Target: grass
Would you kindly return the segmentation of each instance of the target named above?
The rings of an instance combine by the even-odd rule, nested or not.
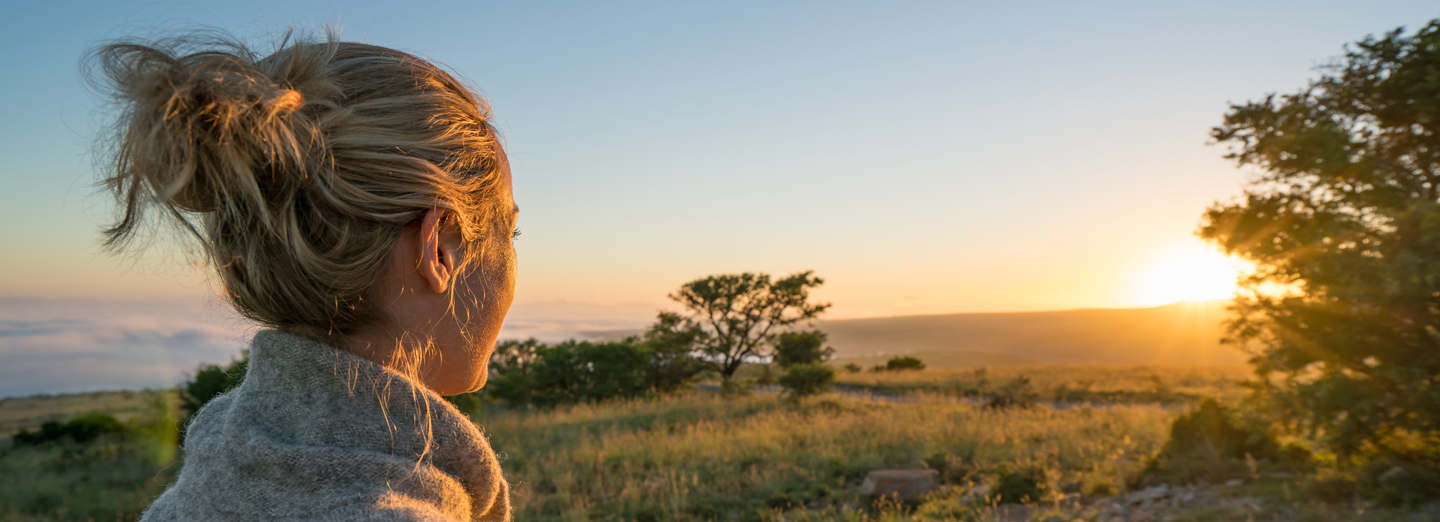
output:
[[[1065,508],[1057,500],[1062,494],[1123,495],[1163,444],[1183,404],[1145,401],[1103,402],[1102,397],[1142,398],[1159,388],[1174,394],[1238,396],[1243,369],[1205,368],[1039,366],[988,369],[982,379],[997,386],[1027,376],[1036,394],[1052,398],[1062,390],[1089,390],[1096,403],[1040,404],[1027,408],[991,408],[978,401],[955,401],[954,391],[982,380],[974,370],[841,374],[844,384],[909,395],[914,401],[868,400],[857,394],[833,394],[795,402],[767,393],[725,399],[702,391],[668,397],[537,410],[485,406],[473,416],[489,435],[512,487],[516,520],[678,520],[805,521],[994,520],[994,505],[962,505],[958,498],[974,484],[998,485],[1017,472],[1043,479],[1045,496],[1032,514],[1037,521],[1058,513],[1065,520],[1106,520],[1091,507]],[[173,446],[154,442],[144,434],[161,429],[175,406],[159,393],[148,416],[138,410],[129,418],[136,428],[126,438],[107,437],[86,446],[71,442],[18,448],[0,441],[0,520],[132,521],[178,472]],[[1169,512],[1170,520],[1200,522],[1232,520],[1338,521],[1369,522],[1440,519],[1440,513],[1413,507],[1378,509],[1347,494],[1314,493],[1314,477],[1273,477],[1258,473],[1242,486],[1219,488],[1219,499],[1264,498],[1264,508],[1243,514],[1224,502]],[[944,487],[925,499],[907,503],[872,501],[858,490],[866,474],[874,469],[923,467],[939,470]],[[129,404],[103,395],[90,404]],[[61,397],[55,404],[74,404],[80,400]],[[0,402],[1,413],[16,402]]]
[[[22,429],[33,429],[47,421],[64,421],[75,416],[95,411],[107,413],[124,422],[133,421],[154,411],[157,401],[170,401],[178,406],[178,394],[173,390],[144,390],[138,391],[99,392],[59,395],[41,395],[26,397],[0,399],[0,437],[8,437]]]
[[[727,400],[701,393],[663,399],[571,407],[547,412],[488,410],[476,417],[506,459],[502,465],[514,487],[517,519],[526,520],[779,520],[784,512],[804,508],[807,512],[862,513],[868,507],[857,489],[867,472],[875,469],[940,467],[950,483],[977,479],[1004,465],[1034,465],[1053,470],[1059,483],[1103,483],[1122,488],[1141,468],[1140,458],[1159,449],[1174,413],[1161,407],[995,410],[942,402],[890,403],[831,397],[796,404],[767,395]]]
[[[0,520],[51,521],[123,521],[138,520],[140,513],[173,479],[179,467],[171,465],[175,454],[149,440],[128,440],[117,437],[106,436],[87,444],[79,444],[68,440],[47,445],[0,448]]]
[[[1021,378],[1028,380],[1028,389],[1041,401],[1111,403],[1153,403],[1176,404],[1193,402],[1205,397],[1213,397],[1225,402],[1236,401],[1247,392],[1238,382],[1249,376],[1249,369],[1237,366],[1187,367],[1175,366],[1037,365],[984,368],[932,369],[909,371],[838,373],[836,385],[882,393],[912,394],[916,393],[984,397],[1000,393]]]

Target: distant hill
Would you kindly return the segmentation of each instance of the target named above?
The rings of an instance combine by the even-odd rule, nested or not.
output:
[[[854,359],[863,366],[899,354],[915,355],[935,367],[981,365],[1012,365],[1032,361],[1041,363],[1229,365],[1246,363],[1246,356],[1234,347],[1220,345],[1226,300],[1194,303],[1185,302],[1150,308],[1122,309],[1090,309],[1042,312],[945,314],[823,321],[817,326],[829,334],[837,359]]]

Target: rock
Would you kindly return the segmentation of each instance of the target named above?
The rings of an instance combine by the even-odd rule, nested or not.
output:
[[[999,519],[1009,522],[1023,522],[1029,520],[1033,510],[1031,507],[1017,504],[1007,504],[996,507],[994,513]]]
[[[983,484],[971,489],[959,498],[959,503],[963,505],[975,502],[988,502],[992,489],[989,485]]]
[[[1126,496],[1126,502],[1133,504],[1137,504],[1147,502],[1151,502],[1165,498],[1169,495],[1169,487],[1163,484],[1153,487],[1131,493]]]
[[[862,484],[861,489],[864,494],[874,496],[894,497],[903,500],[909,500],[925,495],[938,486],[938,471],[929,469],[911,469],[907,470],[878,470],[870,472]]]

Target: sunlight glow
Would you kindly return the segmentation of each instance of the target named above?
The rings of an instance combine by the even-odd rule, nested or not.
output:
[[[1237,288],[1237,278],[1253,269],[1248,262],[1227,256],[1197,241],[1171,247],[1160,252],[1137,272],[1131,299],[1138,306],[1153,306],[1183,301],[1198,301],[1233,298]]]

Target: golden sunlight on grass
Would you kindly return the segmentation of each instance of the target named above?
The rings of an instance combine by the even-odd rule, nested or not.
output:
[[[1231,298],[1237,290],[1237,279],[1251,268],[1249,263],[1223,254],[1197,241],[1175,245],[1160,251],[1136,273],[1129,299],[1136,306],[1152,306],[1184,301],[1200,301]]]

